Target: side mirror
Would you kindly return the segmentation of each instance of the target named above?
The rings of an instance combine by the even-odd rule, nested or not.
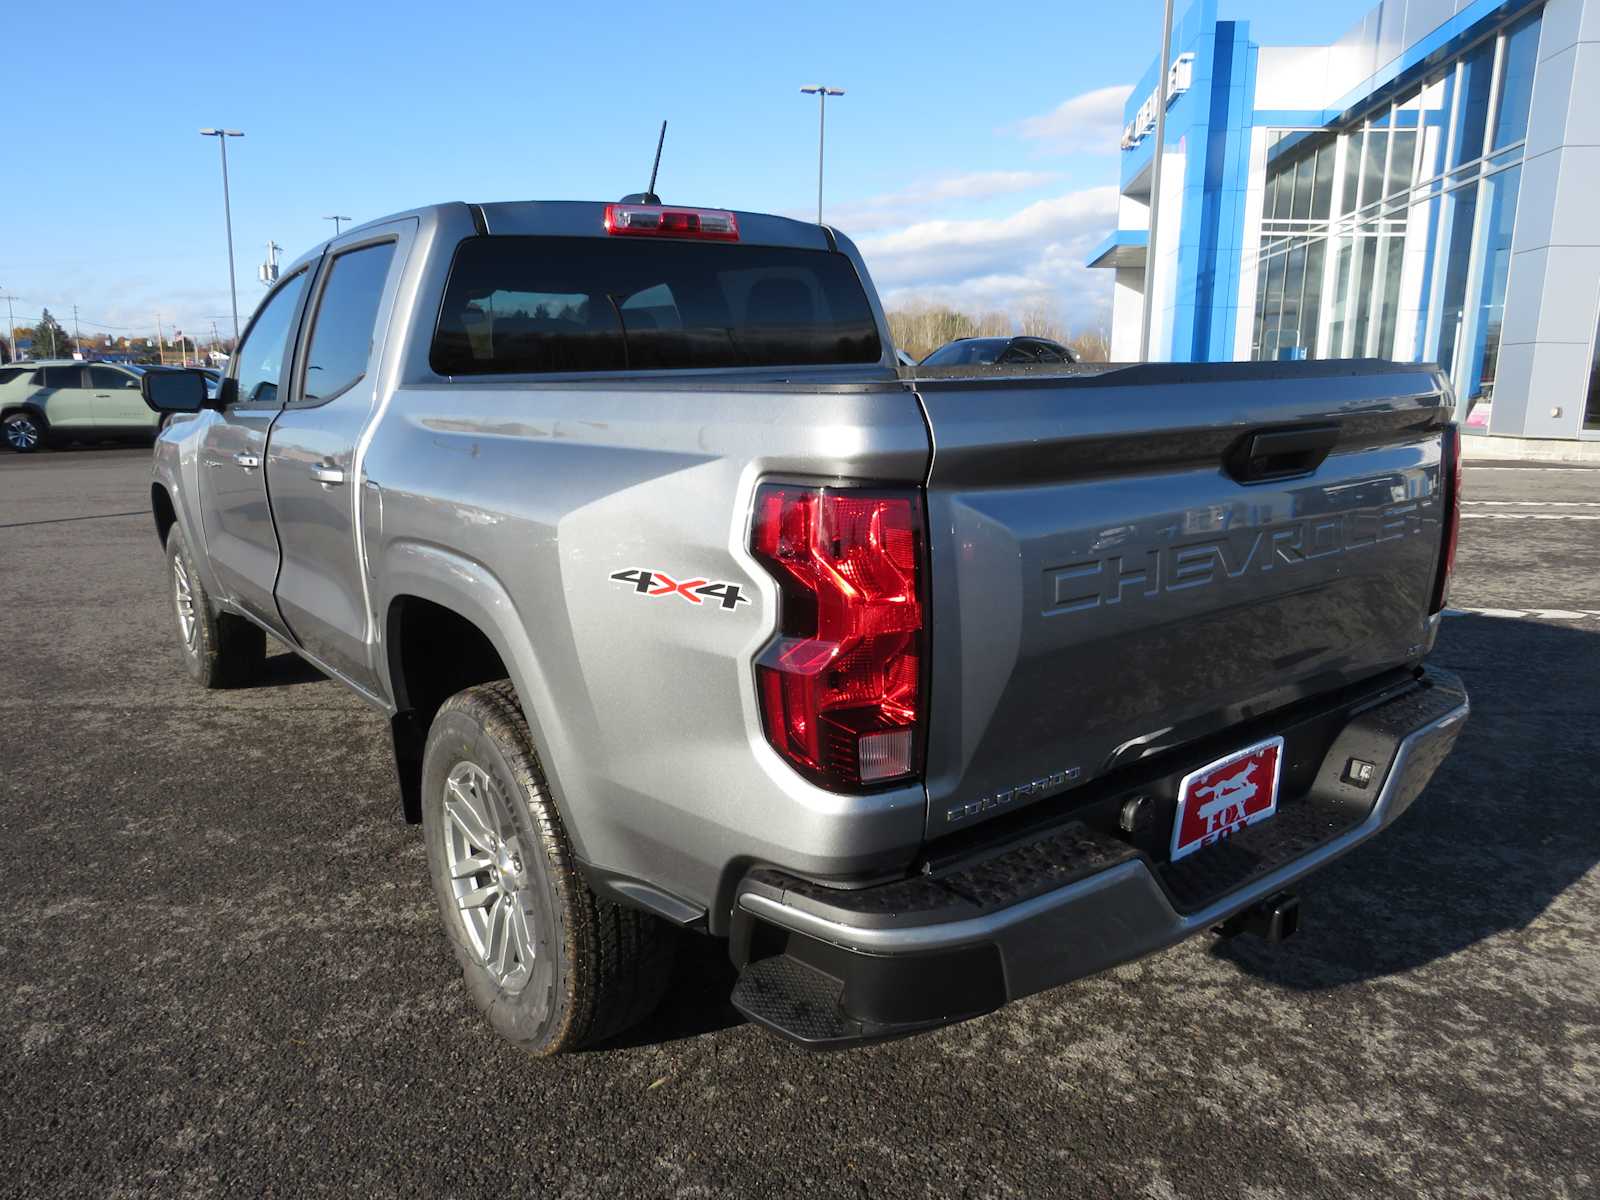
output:
[[[149,408],[158,413],[197,413],[207,406],[207,394],[205,380],[199,373],[185,370],[173,371],[148,371],[142,377],[140,383],[142,397]]]

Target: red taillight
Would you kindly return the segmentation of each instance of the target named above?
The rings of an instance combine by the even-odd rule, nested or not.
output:
[[[606,231],[613,235],[647,236],[711,240],[738,241],[740,236],[736,214],[729,211],[664,207],[651,205],[612,204],[605,206],[604,221]]]
[[[1449,585],[1455,566],[1461,520],[1461,496],[1463,475],[1461,435],[1458,426],[1453,424],[1446,427],[1443,434],[1443,458],[1441,466],[1441,485],[1444,490],[1443,501],[1443,540],[1431,611],[1436,612],[1442,611],[1447,601]]]
[[[777,581],[782,599],[778,635],[756,660],[759,698],[768,739],[779,752],[811,780],[834,790],[856,789],[915,776],[921,770],[925,625],[921,592],[924,539],[920,496],[765,484],[756,492],[751,551]]]

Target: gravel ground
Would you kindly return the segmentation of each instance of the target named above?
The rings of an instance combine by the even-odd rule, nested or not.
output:
[[[0,846],[10,864],[0,885],[0,1194],[77,1196],[259,1194],[822,1197],[857,1196],[1535,1197],[1600,1195],[1600,822],[1595,819],[1600,645],[1600,519],[1600,471],[1471,466],[1456,615],[1448,621],[1435,660],[1465,675],[1476,709],[1461,744],[1422,800],[1391,830],[1303,886],[1304,929],[1284,947],[1202,940],[939,1033],[846,1054],[810,1056],[741,1023],[725,1001],[733,977],[720,944],[697,938],[681,957],[676,989],[659,1014],[622,1044],[547,1063],[500,1045],[471,1010],[432,911],[418,832],[400,822],[380,717],[285,653],[271,658],[268,686],[206,695],[182,676],[147,505],[148,451],[101,449],[0,458]]]

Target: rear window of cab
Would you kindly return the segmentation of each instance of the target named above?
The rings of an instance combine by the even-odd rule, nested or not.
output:
[[[864,287],[849,259],[833,251],[659,240],[502,236],[466,238],[456,250],[431,349],[430,364],[441,375],[468,375],[857,364],[878,362],[883,350]]]

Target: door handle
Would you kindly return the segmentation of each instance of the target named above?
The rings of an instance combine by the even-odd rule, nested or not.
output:
[[[344,470],[338,467],[322,465],[315,465],[310,468],[311,476],[319,483],[325,486],[335,486],[342,485],[346,478]]]
[[[260,457],[253,453],[241,451],[235,453],[232,457],[235,464],[247,471],[254,470],[260,467]]]

